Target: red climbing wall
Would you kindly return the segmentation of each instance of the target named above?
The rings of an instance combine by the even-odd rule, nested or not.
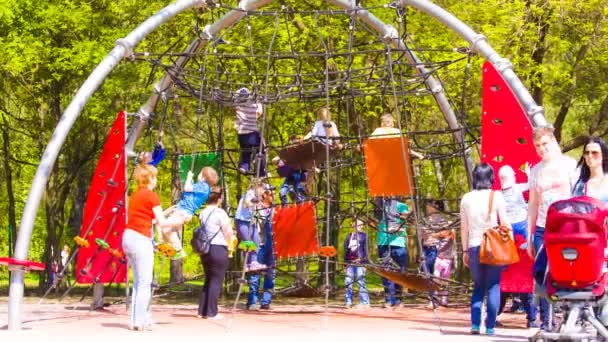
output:
[[[309,256],[318,253],[318,242],[317,235],[315,207],[313,202],[304,202],[300,204],[276,208],[273,217],[273,234],[274,248],[277,258],[285,258],[301,256]]]
[[[494,189],[500,189],[500,181],[498,175],[499,168],[507,164],[511,166],[516,174],[516,183],[527,183],[527,177],[524,171],[524,166],[527,161],[531,166],[538,162],[539,158],[534,148],[532,140],[532,125],[522,106],[517,99],[515,95],[499,73],[490,62],[485,62],[483,66],[482,93],[482,123],[481,146],[481,161],[489,163],[494,168],[495,174]]]
[[[84,209],[83,220],[80,236],[86,239],[91,245],[87,248],[80,248],[76,260],[76,280],[80,283],[92,283],[95,278],[99,277],[99,283],[109,283],[114,275],[113,283],[124,283],[126,278],[126,263],[121,263],[119,259],[110,255],[109,251],[98,248],[95,242],[96,238],[104,239],[111,247],[122,251],[121,239],[126,223],[126,158],[124,149],[126,136],[126,114],[121,111],[109,132],[92,179]]]

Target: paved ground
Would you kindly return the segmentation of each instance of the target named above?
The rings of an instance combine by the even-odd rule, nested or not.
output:
[[[173,336],[195,336],[201,340],[209,336],[220,337],[220,340],[239,340],[256,336],[265,336],[264,341],[292,339],[314,341],[310,338],[320,338],[324,341],[330,338],[352,337],[357,340],[389,336],[404,338],[408,341],[472,341],[525,341],[532,332],[524,328],[526,319],[521,315],[501,315],[502,327],[497,329],[497,335],[492,337],[468,335],[470,325],[468,308],[441,308],[435,312],[422,306],[410,306],[390,311],[379,307],[363,310],[346,310],[336,306],[327,308],[317,305],[276,305],[269,311],[249,312],[239,308],[232,315],[228,308],[229,302],[220,309],[224,319],[216,320],[197,319],[195,305],[182,305],[160,304],[153,305],[153,316],[156,322],[152,331],[136,332],[128,330],[128,316],[125,305],[113,305],[102,311],[91,311],[82,303],[54,303],[50,301],[39,306],[34,298],[26,298],[23,331],[7,331],[8,309],[8,298],[0,296],[0,341],[14,341],[18,338],[34,339],[48,341],[50,337],[60,337],[62,341],[107,341],[116,337],[120,340],[136,341],[164,340]]]

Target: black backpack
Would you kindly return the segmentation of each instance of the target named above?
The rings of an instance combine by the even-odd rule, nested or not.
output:
[[[193,235],[191,241],[192,250],[196,253],[200,255],[205,255],[209,253],[211,242],[219,232],[219,229],[211,238],[207,233],[206,224],[215,209],[213,209],[204,222],[203,222],[193,231]]]

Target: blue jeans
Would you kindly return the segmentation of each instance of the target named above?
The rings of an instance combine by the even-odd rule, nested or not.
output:
[[[538,278],[536,273],[544,272],[547,267],[547,262],[546,253],[543,247],[544,245],[544,227],[537,226],[534,235],[534,241],[533,241],[536,254],[536,258],[534,266],[535,278],[536,280]],[[543,326],[547,326],[549,323],[549,305],[547,299],[542,296],[539,300],[539,306],[541,318],[541,322]]]
[[[298,203],[304,201],[305,197],[305,189],[303,183],[299,182],[295,185],[291,184],[285,179],[280,188],[279,193],[282,205],[286,205],[288,202],[288,194],[292,198],[293,202]]]
[[[366,271],[365,267],[349,265],[346,268],[345,280],[344,280],[346,291],[345,295],[346,299],[346,305],[353,305],[353,283],[356,282],[359,288],[359,303],[363,305],[369,305],[369,296],[368,291],[366,287]]]
[[[260,238],[259,234],[255,228],[255,226],[252,222],[235,219],[235,223],[237,228],[237,236],[240,241],[252,241],[257,245],[255,246],[260,246]],[[246,264],[249,265],[253,260],[257,260],[258,256],[257,257],[258,252],[257,250],[253,252],[250,252],[247,256]]]
[[[486,329],[494,329],[496,324],[496,319],[500,304],[500,275],[505,266],[497,266],[481,264],[479,260],[479,254],[480,246],[468,248],[469,262],[469,268],[472,274],[473,286],[473,291],[471,299],[471,320],[472,326],[479,327],[481,324],[481,314],[484,298],[487,292],[487,302]]]
[[[151,300],[151,287],[153,278],[154,258],[154,253],[151,239],[131,229],[125,229],[123,235],[122,244],[128,263],[132,270],[133,276],[133,288],[132,292],[130,325],[134,327],[143,327],[151,322],[149,307]]]
[[[428,271],[431,275],[434,274],[434,266],[437,255],[437,247],[435,246],[423,246],[423,250],[425,257],[425,264],[427,268]]]
[[[386,245],[379,245],[378,248],[379,258],[385,258],[389,257],[398,264],[402,272],[406,271],[408,258],[406,247],[401,247]],[[401,303],[402,291],[402,286],[396,284],[383,277],[383,281],[385,296],[385,303],[393,306]]]
[[[238,139],[241,151],[239,160],[238,164],[240,169],[241,168],[248,172],[257,172],[257,170],[251,168],[251,155],[255,156],[259,151],[261,141],[260,132],[251,132],[244,134],[239,134]],[[264,151],[262,148],[262,154],[260,160],[260,176],[265,176],[265,158]]]
[[[260,305],[270,305],[274,289],[274,283],[276,275],[276,260],[274,255],[271,222],[269,219],[264,225],[266,239],[264,243],[258,250],[257,257],[257,261],[268,266],[264,274],[263,280],[264,280],[262,297],[260,301]],[[247,302],[247,306],[257,304],[259,295],[261,277],[259,273],[249,274],[248,278],[249,292]]]

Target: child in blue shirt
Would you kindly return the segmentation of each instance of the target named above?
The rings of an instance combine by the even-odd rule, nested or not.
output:
[[[359,219],[355,219],[353,224],[354,232],[348,234],[344,242],[344,261],[346,265],[346,272],[344,281],[346,290],[345,296],[346,298],[346,305],[349,309],[353,304],[353,283],[356,282],[359,288],[359,306],[363,308],[369,307],[369,295],[366,286],[366,268],[360,265],[368,262],[366,241],[367,237],[363,230],[363,222]]]
[[[160,234],[158,234],[162,242],[168,242],[175,248],[176,252],[174,260],[184,258],[186,255],[182,248],[182,244],[177,231],[186,223],[190,222],[196,211],[206,202],[210,192],[210,187],[215,185],[219,182],[219,177],[216,171],[210,167],[204,167],[199,174],[197,183],[193,183],[193,173],[189,171],[187,177],[181,199],[178,203],[176,207],[167,218],[167,225],[160,228]]]

